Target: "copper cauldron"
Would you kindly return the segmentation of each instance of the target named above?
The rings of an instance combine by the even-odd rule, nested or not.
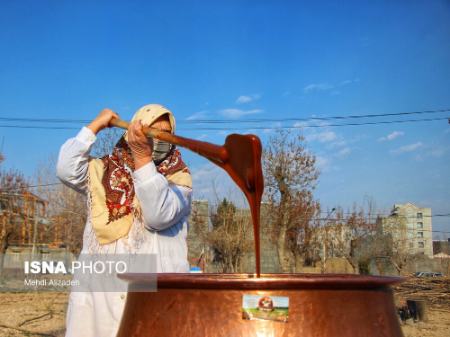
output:
[[[390,285],[399,282],[402,278],[354,275],[280,274],[264,274],[259,278],[245,274],[158,274],[157,292],[128,292],[125,310],[117,337],[232,337],[247,336],[264,337],[292,336],[310,337],[317,336],[362,337],[381,336],[398,337],[403,336],[396,313]],[[288,318],[287,322],[268,320],[243,320],[243,295],[258,295],[270,298],[281,297],[289,299]],[[144,274],[123,274],[121,278],[129,281],[129,289],[151,282],[149,277]]]

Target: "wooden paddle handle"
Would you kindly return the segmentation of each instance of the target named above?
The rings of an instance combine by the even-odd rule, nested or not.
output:
[[[166,138],[172,138],[172,134],[156,129],[145,126],[143,128],[144,134],[148,137],[166,140]],[[126,121],[121,120],[121,119],[114,118],[110,121],[110,125],[124,129],[128,129],[130,123]],[[172,144],[176,144],[175,142]]]
[[[114,118],[112,120],[111,118],[110,125],[113,126],[118,127],[124,129],[128,129],[129,123],[120,119]]]
[[[143,130],[147,137],[155,138],[161,140],[186,148],[207,158],[212,161],[220,165],[226,163],[228,160],[228,154],[225,147],[206,142],[200,141],[179,136],[163,131],[145,126],[144,125]],[[128,129],[129,123],[120,119],[115,118],[111,120],[110,125],[124,129]]]

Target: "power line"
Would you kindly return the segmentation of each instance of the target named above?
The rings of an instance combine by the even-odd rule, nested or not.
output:
[[[185,128],[181,128],[182,130],[187,131],[196,131],[200,130],[204,131],[235,130],[265,130],[288,129],[320,128],[329,127],[361,126],[366,125],[377,125],[388,124],[407,123],[428,122],[446,120],[450,117],[443,117],[441,118],[432,118],[420,119],[400,120],[382,121],[372,122],[352,123],[332,124],[315,125],[283,126],[274,127],[270,126],[259,126],[237,127],[230,126],[228,127],[207,127]],[[31,129],[38,129],[61,130],[77,130],[80,129],[76,127],[60,126],[42,126],[20,125],[9,125],[1,124],[0,128],[8,128]]]
[[[88,123],[92,120],[76,119],[63,119],[43,118],[25,118],[5,117],[0,117],[0,121],[15,122],[27,122],[48,123]]]
[[[306,219],[308,219],[312,221],[325,221],[329,223],[336,223],[340,224],[340,222],[344,222],[350,220],[347,216],[347,218],[337,219],[333,219],[318,217],[311,217],[311,218],[304,216],[306,217],[296,217],[297,220]],[[433,215],[429,217],[436,217],[434,216],[443,217],[450,217],[450,214],[440,214],[436,215]],[[405,230],[417,230],[421,231],[424,230],[425,232],[425,229],[421,229],[417,227],[413,227],[415,228],[405,228]],[[377,218],[371,218],[362,216],[362,219],[368,221],[373,220],[377,220]],[[194,216],[199,217],[208,218],[211,216],[209,215],[202,215],[198,214]],[[372,223],[369,225],[376,225],[376,223]]]
[[[423,232],[442,233],[446,234],[450,234],[450,231],[429,230],[425,229],[416,228],[414,229],[407,229],[396,228],[392,229],[388,229],[384,231],[387,232]],[[416,238],[420,239],[419,237]]]
[[[369,219],[377,219],[377,216],[382,216],[387,217],[392,215],[394,214],[390,213],[378,213],[374,212],[374,214],[363,213],[363,214],[356,212],[341,212],[337,214],[348,215],[354,215],[358,216],[361,215]],[[423,218],[430,217],[450,216],[450,212],[445,214],[437,214],[429,215],[423,214],[422,216]],[[418,216],[410,215],[412,216],[400,215],[394,215],[395,216],[403,218],[420,220],[421,219],[416,217]],[[322,210],[321,214],[328,214],[327,212],[323,211]]]
[[[33,188],[46,187],[52,186],[65,185],[59,181],[55,183],[39,184],[33,185],[29,185],[8,189],[9,188],[0,189],[0,193],[15,191],[25,190]],[[377,216],[372,216],[369,214],[364,214],[349,212],[343,212],[339,214],[346,215],[352,215],[361,216],[367,220],[376,220],[380,217],[388,217],[393,214],[386,214],[378,213]],[[450,213],[443,213],[439,214],[434,214],[430,215],[422,214],[422,218],[445,217],[450,217]],[[417,216],[413,216],[397,215],[399,217],[405,219],[413,219],[420,220],[421,218],[417,218]],[[334,221],[338,221],[341,219],[336,219],[330,218],[332,219],[326,219],[331,222]],[[323,220],[325,219],[315,217],[311,220]],[[321,214],[327,214],[327,212],[322,211]]]
[[[415,241],[421,241],[425,242],[429,241],[434,242],[432,241],[437,241],[439,240],[434,240],[429,238],[419,237],[409,237],[411,238],[395,239],[395,242]],[[450,234],[450,232],[440,231],[431,231],[434,232],[448,234]],[[387,232],[388,233],[392,234],[393,233]]]
[[[48,183],[50,184],[45,184],[31,185],[19,188],[11,189],[0,190],[0,194],[8,194],[9,192],[32,188],[44,187],[60,185],[65,185],[61,183]],[[404,231],[428,232],[437,233],[450,234],[450,231],[445,231],[431,230],[420,228],[415,228],[411,229],[409,228],[405,228]],[[349,219],[333,219],[325,218],[311,217],[310,220],[313,221],[330,221],[328,222],[345,221]],[[446,213],[444,214],[424,215],[424,217],[450,217],[450,213]],[[203,215],[197,214],[196,217],[205,218],[210,218],[210,215]],[[364,220],[375,220],[378,218],[372,218],[363,216]],[[410,240],[417,239],[422,239],[420,238],[413,238]],[[347,213],[348,215],[352,215],[352,213]],[[402,216],[402,217],[407,218],[409,217]],[[320,212],[323,213],[325,212]]]
[[[314,128],[335,127],[354,126],[373,125],[390,124],[405,123],[426,122],[446,120],[450,117],[443,117],[441,118],[434,118],[420,119],[404,120],[382,121],[373,122],[351,123],[334,124],[312,125],[287,126],[271,127],[258,126],[254,127],[250,126],[244,128],[228,127],[198,127],[194,129],[184,129],[187,130],[211,130],[265,130],[288,129],[295,129]]]
[[[14,191],[26,190],[32,188],[46,187],[50,186],[63,185],[62,183],[50,183],[46,184],[28,185],[25,186],[12,188],[11,189],[7,188],[0,188],[0,193],[2,193]]]
[[[413,115],[430,114],[448,112],[450,112],[450,108],[443,108],[445,109],[426,110],[406,112],[392,113],[365,114],[359,115],[349,115],[331,116],[317,117],[295,118],[277,118],[279,119],[265,118],[251,119],[239,120],[239,123],[255,123],[278,122],[296,122],[319,121],[351,119],[372,118]],[[26,122],[49,123],[67,123],[69,124],[74,123],[78,124],[83,123],[89,123],[91,119],[74,119],[52,118],[31,118],[9,117],[0,117],[0,121],[13,122]],[[236,120],[232,119],[185,119],[177,121],[180,124],[191,124],[226,123],[224,124],[236,123]]]
[[[77,130],[80,128],[78,127],[68,127],[62,126],[64,127],[50,126],[39,126],[21,125],[0,125],[0,128],[11,128],[30,129],[42,129],[61,130]]]
[[[398,116],[408,115],[425,114],[439,113],[446,112],[450,112],[450,109],[440,109],[438,110],[430,110],[407,112],[393,113],[373,114],[355,115],[333,116],[318,117],[298,118],[265,119],[263,118],[257,119],[253,119],[239,120],[239,123],[251,123],[274,122],[283,122],[290,121],[294,122],[296,121],[300,122],[313,121],[320,121],[335,120],[348,119],[371,118],[381,117]],[[180,122],[191,123],[197,123],[201,124],[208,123],[234,123],[237,121],[225,120],[218,120],[198,119],[193,120],[185,120]]]
[[[59,181],[54,183],[28,185],[21,187],[14,188],[10,189],[5,188],[4,190],[0,189],[0,193],[5,192],[21,190],[25,190],[31,188],[47,187],[50,186],[65,185]],[[376,220],[380,217],[388,217],[392,215],[391,213],[387,214],[379,213],[375,214],[378,216],[372,216],[369,214],[363,214],[356,212],[357,213],[349,212],[342,212],[339,214],[346,215],[350,215],[361,216],[367,220]],[[422,216],[423,218],[444,217],[450,217],[450,213],[441,213],[439,214],[435,214],[429,215],[423,214]],[[417,218],[417,216],[413,216],[397,215],[399,217],[406,219],[414,219],[419,220],[422,218]],[[327,220],[334,221],[338,221],[339,219],[328,218]],[[315,217],[314,220],[323,220],[325,219]],[[321,214],[329,214],[322,210]]]
[[[369,214],[361,214],[357,212],[353,213],[354,212],[342,212],[339,214],[348,215],[353,215],[360,216],[360,215],[366,219],[370,219],[374,220],[378,219],[378,216],[388,216],[392,215],[391,213],[387,214],[377,213],[377,215],[377,216],[376,216],[372,216]],[[56,182],[54,183],[40,184],[32,185],[28,185],[23,187],[11,189],[7,189],[7,191],[27,189],[28,188],[34,188],[51,186],[60,185],[64,185],[64,184],[60,182]],[[435,214],[429,215],[423,214],[422,216],[423,218],[428,217],[450,217],[450,213],[441,213],[439,214]],[[410,219],[416,219],[421,220],[415,216],[411,216],[397,215],[398,217]],[[321,214],[328,214],[327,212],[323,211],[322,210]],[[332,218],[330,220],[337,220]],[[316,218],[319,219],[321,218]]]

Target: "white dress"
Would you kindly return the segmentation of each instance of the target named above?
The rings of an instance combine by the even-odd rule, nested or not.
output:
[[[167,179],[161,174],[157,172],[156,166],[151,162],[132,173],[136,195],[142,208],[143,222],[135,220],[127,236],[109,244],[99,245],[89,219],[89,207],[88,217],[83,236],[83,247],[81,253],[86,254],[97,254],[101,253],[114,254],[140,253],[145,254],[157,254],[156,268],[157,272],[188,272],[187,247],[186,239],[188,226],[187,220],[191,210],[191,201],[192,189],[168,183]],[[74,292],[70,294],[66,320],[66,337],[114,337],[118,330],[126,298],[126,292]],[[76,137],[69,139],[61,148],[58,159],[57,168],[57,175],[66,184],[82,193],[86,193],[89,152],[96,139],[95,135],[89,128],[83,127]]]

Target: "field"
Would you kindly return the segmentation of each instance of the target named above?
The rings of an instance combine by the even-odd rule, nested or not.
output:
[[[27,293],[0,293],[0,337],[17,337],[21,336],[34,337],[40,336],[53,337],[57,337],[64,336],[65,328],[65,316],[68,297],[68,293],[54,292],[34,292],[36,293],[29,292]]]
[[[410,278],[395,288],[395,298],[397,306],[402,306],[407,299],[415,299],[424,300],[427,306],[428,318],[428,322],[415,322],[411,319],[401,324],[405,337],[445,337],[450,336],[450,278]]]
[[[51,337],[59,337],[64,336],[64,324],[68,293],[44,293],[0,293],[0,337],[17,337],[21,336],[34,337],[42,336]],[[407,299],[425,299],[427,306],[428,322],[414,322],[409,318],[402,326],[405,337],[450,337],[450,278],[444,278],[424,279],[412,278],[395,288],[395,297],[397,305],[401,306]]]

